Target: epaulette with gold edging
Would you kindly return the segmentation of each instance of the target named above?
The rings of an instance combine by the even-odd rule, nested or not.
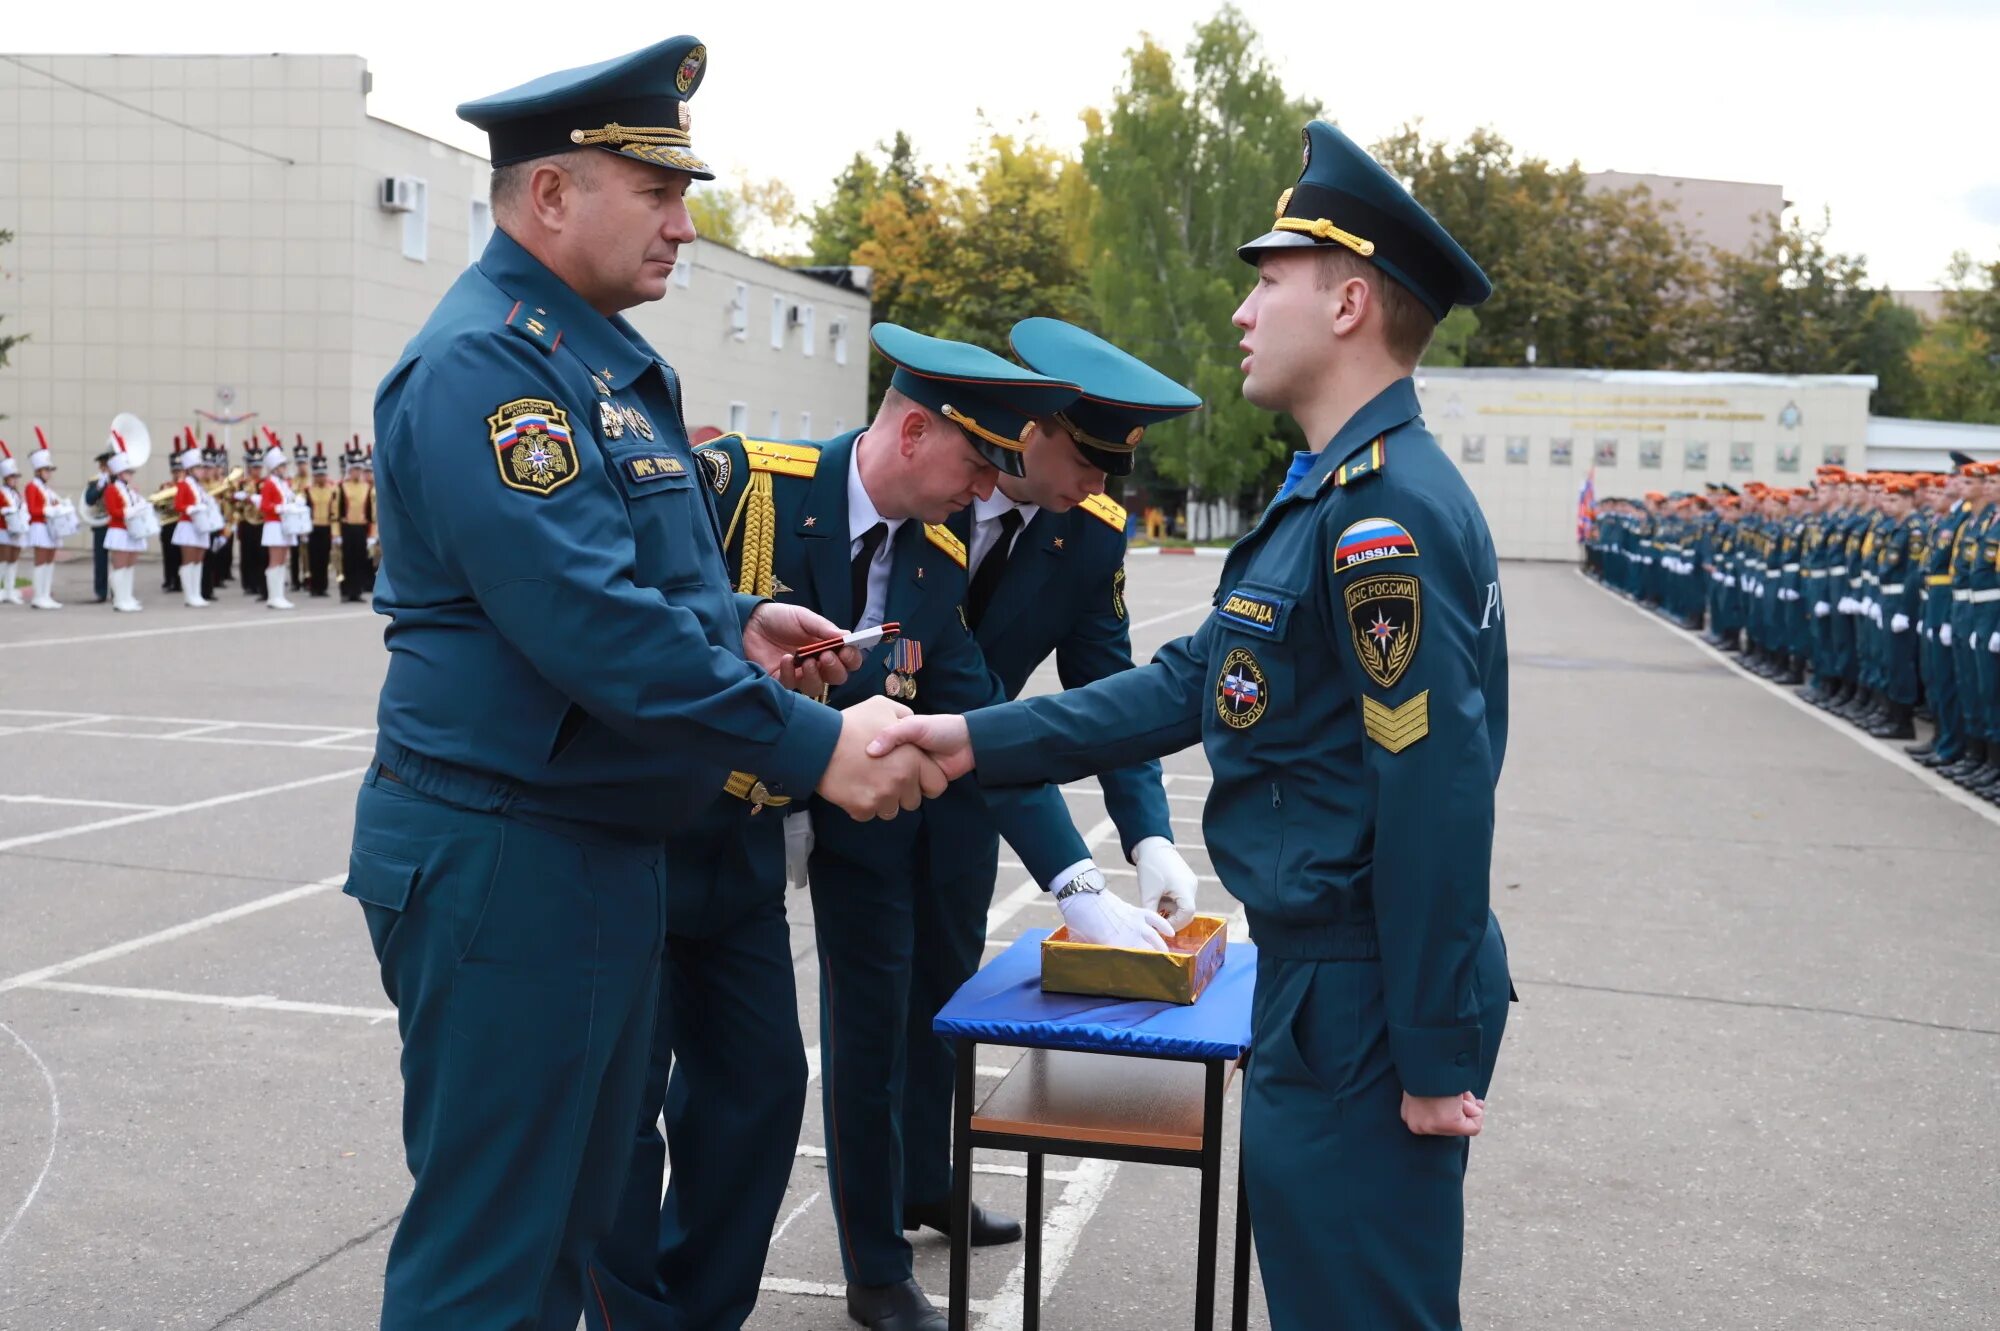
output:
[[[1086,497],[1079,506],[1122,534],[1125,530],[1127,519],[1127,509],[1106,495],[1097,494]]]
[[[924,531],[930,542],[949,556],[959,567],[964,568],[967,564],[967,551],[963,542],[945,526],[938,524],[926,524]]]
[[[811,478],[815,475],[820,453],[816,447],[744,438],[743,447],[749,467],[754,472],[766,472],[797,477]]]
[[[1330,471],[1322,485],[1329,482],[1338,487],[1345,487],[1364,477],[1380,471],[1385,464],[1386,452],[1384,445],[1385,436],[1378,436],[1369,443],[1358,449],[1339,465]]]

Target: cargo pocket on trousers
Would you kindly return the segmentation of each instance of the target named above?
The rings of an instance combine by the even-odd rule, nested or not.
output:
[[[351,852],[348,878],[342,891],[362,903],[373,946],[379,961],[385,953],[391,933],[407,907],[419,873],[419,866],[414,862],[380,852],[357,848]]]

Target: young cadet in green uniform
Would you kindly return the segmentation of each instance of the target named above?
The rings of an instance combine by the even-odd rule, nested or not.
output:
[[[955,717],[910,717],[873,744],[921,743],[952,773],[977,765],[983,785],[1064,779],[1203,743],[1214,777],[1205,816],[1206,840],[1226,888],[1243,901],[1260,957],[1242,1139],[1249,1200],[1272,1325],[1278,1331],[1457,1328],[1467,1138],[1479,1132],[1510,993],[1504,945],[1487,903],[1495,792],[1507,732],[1506,651],[1497,561],[1485,521],[1461,476],[1420,421],[1411,374],[1436,323],[1454,305],[1484,301],[1491,287],[1474,262],[1390,175],[1330,124],[1310,124],[1302,179],[1280,199],[1276,229],[1240,251],[1260,266],[1258,284],[1240,310],[1248,401],[1294,415],[1317,450],[1297,456],[1277,499],[1226,559],[1211,618],[1141,667],[1082,688]]]
[[[1000,474],[995,491],[950,519],[949,527],[968,547],[967,623],[1009,698],[1017,697],[1036,668],[1053,655],[1063,687],[1076,687],[1132,667],[1124,588],[1125,510],[1102,493],[1107,475],[1129,475],[1145,428],[1197,409],[1201,399],[1142,362],[1081,328],[1049,317],[1018,322],[1009,336],[1015,355],[1031,369],[1080,386],[1075,403],[1037,421],[1024,453],[1025,475]],[[909,1005],[910,1041],[902,1117],[906,1229],[924,1225],[949,1233],[952,1044],[931,1032],[932,1018],[979,966],[997,871],[998,829],[977,789],[963,781],[922,810],[918,858],[916,959]],[[1101,776],[1106,812],[1118,829],[1123,855],[1137,867],[1140,902],[1177,929],[1190,921],[1196,906],[1195,875],[1172,845],[1171,819],[1157,762],[1108,771]],[[974,1205],[971,1241],[975,1246],[1014,1240],[1020,1226]]]
[[[361,902],[402,1038],[403,1133],[414,1189],[389,1252],[381,1325],[387,1331],[574,1331],[584,1298],[585,1266],[623,1185],[654,1019],[666,903],[700,862],[710,808],[741,812],[738,790],[801,798],[818,788],[860,816],[889,816],[944,788],[936,773],[878,767],[864,743],[897,709],[886,700],[844,715],[790,690],[844,680],[846,661],[796,674],[790,650],[834,630],[823,617],[735,595],[723,565],[713,507],[697,482],[674,373],[617,312],[664,295],[679,246],[694,238],[683,191],[708,173],[688,142],[686,105],[705,69],[704,48],[685,36],[459,108],[492,142],[495,232],[482,257],[458,279],[382,384],[375,403],[384,570],[374,605],[390,618],[376,755],[358,796],[347,892]]]
[[[1908,750],[1921,765],[1942,769],[1956,765],[1965,756],[1967,739],[1959,698],[1957,677],[1948,640],[1952,603],[1952,566],[1958,530],[1968,517],[1966,468],[1974,462],[1968,455],[1953,453],[1954,472],[1944,485],[1926,535],[1926,554],[1923,564],[1924,601],[1922,630],[1925,650],[1925,693],[1937,727],[1929,744]]]
[[[723,437],[695,451],[718,507],[738,590],[813,609],[840,625],[899,624],[901,637],[872,650],[830,698],[837,706],[886,694],[922,709],[964,710],[1004,700],[1006,692],[968,629],[967,550],[945,520],[992,491],[1001,471],[1018,476],[1033,423],[1074,403],[1077,386],[1021,368],[985,350],[880,323],[871,332],[876,349],[899,367],[872,424],[820,445]],[[942,1328],[946,1322],[912,1277],[912,1250],[904,1234],[901,1123],[913,977],[927,883],[918,870],[921,819],[865,827],[824,801],[811,809],[810,882],[821,964],[821,1078],[828,1154],[829,1198],[838,1228],[851,1318],[882,1331]],[[987,793],[990,816],[1038,882],[1053,891],[1072,931],[1091,941],[1163,948],[1166,921],[1101,892],[1103,881],[1054,786]]]

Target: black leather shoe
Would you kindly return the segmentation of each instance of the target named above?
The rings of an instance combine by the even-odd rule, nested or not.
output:
[[[973,1247],[995,1246],[1017,1242],[1022,1238],[1022,1225],[1012,1217],[987,1210],[975,1203],[972,1207],[971,1229],[968,1243]],[[927,1227],[949,1236],[951,1232],[949,1204],[906,1205],[903,1218],[903,1230],[912,1231]]]
[[[874,1331],[948,1331],[948,1317],[929,1301],[916,1281],[911,1279],[899,1284],[873,1287],[849,1284],[846,1289],[847,1309],[850,1319]]]

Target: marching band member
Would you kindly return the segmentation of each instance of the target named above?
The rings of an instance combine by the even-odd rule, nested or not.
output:
[[[281,611],[295,609],[295,604],[286,596],[288,559],[296,541],[291,515],[298,502],[287,477],[286,454],[276,435],[272,434],[263,461],[266,474],[259,488],[257,506],[263,523],[262,544],[267,554],[266,590],[268,608]]]
[[[296,443],[292,451],[292,471],[290,483],[295,498],[303,501],[309,486],[309,470],[310,456],[304,443],[302,434],[295,434]],[[288,591],[305,591],[303,565],[306,541],[300,538],[305,533],[294,532],[294,541],[289,553],[289,576],[287,586]]]
[[[333,528],[338,491],[329,474],[329,466],[322,443],[317,443],[311,463],[311,480],[303,495],[309,503],[312,521],[308,550],[308,584],[310,596],[323,599],[329,594]]]
[[[266,450],[253,439],[246,447],[243,477],[233,492],[236,535],[241,557],[241,578],[244,595],[262,599],[266,594],[266,559],[262,552],[264,524],[260,503]]]
[[[29,524],[28,545],[34,549],[33,590],[32,607],[38,609],[60,609],[63,605],[52,596],[55,558],[63,539],[75,529],[77,521],[74,509],[49,485],[49,477],[57,467],[40,426],[36,428],[38,448],[31,454],[30,467],[33,475],[24,490]]]
[[[27,535],[27,513],[25,501],[18,488],[18,466],[4,441],[0,441],[0,604],[24,604],[15,585],[16,566]]]
[[[152,516],[146,501],[129,482],[132,464],[123,439],[114,432],[114,453],[107,465],[113,477],[103,496],[109,519],[106,536],[111,564],[110,577],[114,611],[130,613],[141,611],[144,607],[134,594],[135,564],[148,543],[144,537],[134,533],[146,530],[144,519]]]
[[[178,458],[182,473],[175,495],[175,509],[179,518],[173,529],[172,544],[176,547],[181,568],[180,582],[185,604],[190,607],[203,607],[212,603],[202,593],[203,568],[216,532],[221,529],[221,515],[215,500],[207,492],[205,486],[210,478],[208,464],[211,455],[197,446],[193,432],[190,428],[186,434],[185,447]]]
[[[342,555],[341,594],[343,602],[359,602],[372,587],[373,575],[368,544],[374,533],[375,509],[373,484],[368,475],[372,461],[363,453],[358,437],[346,451],[344,480],[340,487],[335,511],[339,525]]]

